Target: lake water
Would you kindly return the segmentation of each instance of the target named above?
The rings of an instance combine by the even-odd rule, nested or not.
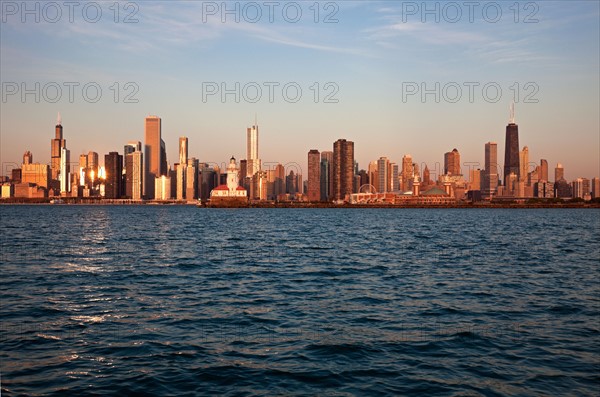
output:
[[[2,395],[112,395],[408,395],[449,396],[478,395],[599,395],[600,385],[600,209],[204,209],[182,206],[1,206],[0,356]]]

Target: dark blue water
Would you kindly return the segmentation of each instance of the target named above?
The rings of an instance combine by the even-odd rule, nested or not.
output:
[[[175,206],[0,206],[1,236],[0,347],[2,395],[139,395],[445,395],[600,395],[600,211],[587,209],[476,210],[424,209],[256,209],[222,210]]]

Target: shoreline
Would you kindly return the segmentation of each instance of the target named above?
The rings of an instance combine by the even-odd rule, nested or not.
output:
[[[600,203],[596,202],[532,203],[508,203],[504,202],[490,203],[489,202],[444,204],[417,204],[413,205],[409,204],[398,205],[394,204],[354,204],[312,203],[276,202],[248,203],[243,205],[235,204],[228,205],[207,203],[200,204],[193,202],[169,201],[155,201],[103,200],[66,200],[62,203],[51,203],[49,199],[6,199],[0,201],[0,206],[20,205],[75,206],[187,206],[194,206],[200,208],[301,208],[309,209],[316,208],[324,209],[331,208],[354,208],[358,209],[373,208],[387,208],[402,209],[417,208],[424,209],[428,208],[489,209],[503,208],[512,209],[539,208],[600,208]]]

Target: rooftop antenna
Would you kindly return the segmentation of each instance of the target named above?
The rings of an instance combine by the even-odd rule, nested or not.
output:
[[[257,119],[257,115],[255,112],[255,127],[258,128]]]
[[[510,124],[514,124],[515,122],[515,108],[514,99],[511,103],[509,108],[510,112],[510,117],[509,122]]]
[[[60,112],[58,112],[57,119],[57,125],[62,125],[61,120],[62,122]]]

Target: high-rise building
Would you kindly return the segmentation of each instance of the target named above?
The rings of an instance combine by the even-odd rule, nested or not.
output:
[[[493,142],[489,142],[485,144],[485,168],[483,176],[484,176],[483,180],[482,195],[483,198],[490,199],[495,195],[498,184],[498,180],[497,153],[497,143]]]
[[[70,186],[70,151],[66,147],[62,147],[61,149],[59,178],[60,180],[60,189],[61,195],[67,194],[71,191]]]
[[[351,195],[353,191],[354,175],[354,142],[343,139],[338,139],[334,144],[334,153],[333,166],[334,170],[333,175],[333,200],[345,200],[346,197]]]
[[[390,162],[389,167],[389,186],[391,191],[399,191],[399,165],[393,162]]]
[[[321,159],[320,152],[315,149],[308,151],[308,190],[307,194],[308,196],[308,200],[315,202],[321,200],[321,174]]]
[[[162,144],[163,142],[161,138],[161,119],[156,116],[148,116],[145,120],[144,160],[144,197],[150,199],[154,199],[156,178],[159,176],[164,175],[161,171],[162,165]]]
[[[423,180],[422,185],[426,187],[432,184],[430,173],[430,172],[427,165],[425,165],[425,167],[423,171]]]
[[[55,127],[55,138],[51,140],[51,179],[56,182],[59,178],[61,166],[61,149],[66,147],[66,141],[63,137],[63,130],[61,117],[59,112],[57,118],[57,123]]]
[[[19,178],[21,183],[32,183],[36,184],[40,187],[47,189],[50,185],[50,178],[51,174],[49,164],[31,163],[29,164],[23,164],[21,170],[21,177]]]
[[[32,164],[33,162],[33,156],[31,152],[30,151],[26,151],[23,156],[23,163],[21,163],[25,165],[28,164]]]
[[[391,187],[389,182],[390,180],[389,165],[389,161],[387,157],[380,157],[377,162],[378,180],[378,184],[379,188],[377,189],[378,193],[384,193],[389,192]]]
[[[598,177],[594,177],[591,181],[591,195],[593,199],[598,198],[600,197],[600,180]]]
[[[183,164],[183,165],[187,166],[188,158],[188,138],[184,136],[183,136],[179,138],[179,164]]]
[[[247,177],[251,177],[257,172],[261,170],[261,166],[259,156],[259,129],[256,122],[252,127],[247,128]]]
[[[333,165],[333,151],[321,151],[321,161],[326,160],[327,164],[328,174],[325,176],[327,180],[326,200],[324,201],[329,201],[333,199],[333,170],[334,172]],[[322,179],[324,176],[322,173]]]
[[[518,181],[520,178],[520,168],[519,149],[518,126],[514,121],[514,103],[511,108],[511,114],[509,123],[506,127],[505,144],[504,178],[508,177],[512,172],[516,175]]]
[[[109,154],[105,155],[105,197],[109,199],[117,199],[121,198],[123,174],[122,175],[123,165],[123,157],[117,152],[109,152]]]
[[[133,152],[125,155],[125,197],[135,200],[141,200],[143,197],[143,182],[144,175],[143,158],[143,154],[141,150],[136,150]]]
[[[541,159],[540,162],[540,169],[539,180],[544,182],[548,182],[548,164],[547,160],[543,159]]]
[[[186,192],[185,196],[188,201],[195,201],[198,197],[198,177],[199,161],[195,158],[190,158],[187,163],[186,174]]]
[[[564,180],[564,169],[561,163],[557,163],[557,165],[555,169],[555,182],[557,182],[561,180]]]
[[[519,153],[520,174],[519,181],[524,182],[527,180],[527,176],[529,172],[529,151],[527,146],[524,146],[522,150]]]
[[[159,200],[168,200],[172,199],[172,188],[171,177],[167,175],[162,175],[155,178],[155,186],[154,199]]]
[[[125,157],[127,155],[136,151],[142,151],[142,145],[140,141],[128,141],[126,145],[124,145],[124,152],[123,156]]]
[[[247,168],[247,160],[243,158],[240,162],[239,182],[239,185],[244,187],[247,188],[245,181],[247,177],[248,173]]]
[[[402,160],[401,183],[400,189],[405,192],[412,190],[412,184],[414,177],[414,169],[412,157],[410,154],[406,154]]]
[[[586,178],[577,178],[576,180],[572,181],[572,197],[575,198],[585,198],[587,194],[588,196],[590,193],[590,180]]]
[[[459,151],[455,148],[450,152],[446,152],[444,155],[444,174],[449,175],[461,175],[460,156]]]
[[[478,169],[470,169],[469,172],[469,179],[468,190],[474,191],[478,191],[482,189],[481,188],[482,170]]]
[[[377,192],[378,194],[380,191],[379,187],[378,168],[378,162],[376,161],[371,161],[368,166],[368,170],[367,171],[369,182],[372,186],[372,189],[376,190],[374,191],[369,190],[369,192],[373,193]]]

